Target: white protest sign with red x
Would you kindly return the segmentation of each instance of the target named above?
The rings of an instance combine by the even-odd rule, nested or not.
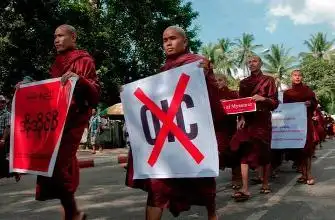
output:
[[[124,87],[121,97],[134,160],[134,179],[157,178],[178,178],[201,177],[214,177],[218,176],[219,168],[217,144],[210,107],[206,83],[203,70],[197,66],[198,62],[196,62],[149,77],[126,85]]]

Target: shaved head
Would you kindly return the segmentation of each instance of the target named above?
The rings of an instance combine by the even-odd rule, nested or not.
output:
[[[249,70],[250,70],[252,74],[256,74],[260,73],[262,65],[263,65],[262,59],[258,56],[257,55],[253,55],[248,58],[248,64]]]
[[[68,50],[75,49],[76,47],[77,33],[76,29],[72,26],[67,24],[62,24],[64,25],[60,25],[55,31],[54,38],[55,36],[54,43],[55,47],[58,53],[60,53]]]
[[[173,56],[184,53],[188,50],[188,40],[185,32],[181,27],[177,26],[171,26],[167,28],[166,28],[163,34],[163,45],[165,53],[168,56]]]
[[[291,74],[291,78],[292,84],[301,84],[303,80],[303,76],[301,71],[298,68],[297,70],[293,70]]]
[[[67,31],[71,34],[77,35],[77,31],[76,31],[75,27],[72,26],[67,24],[62,24],[64,25],[61,25],[56,29],[61,28]]]
[[[164,32],[165,32],[169,30],[173,30],[177,32],[178,34],[184,38],[187,38],[185,30],[179,26],[175,25],[174,26],[170,26],[167,28],[166,28]]]

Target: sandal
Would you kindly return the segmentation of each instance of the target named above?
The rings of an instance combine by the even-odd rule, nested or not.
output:
[[[248,200],[249,200],[250,196],[251,195],[248,195],[243,192],[239,191],[240,192],[236,192],[234,196],[235,202],[244,202]]]
[[[315,183],[315,179],[313,178],[311,178],[306,181],[307,185],[314,185]]]
[[[270,188],[268,187],[262,187],[260,191],[261,194],[268,194],[272,192]]]
[[[21,175],[16,173],[14,177],[16,182],[19,182],[21,179]]]
[[[297,179],[297,183],[304,184],[308,183],[307,182],[307,179],[304,177],[300,177]]]
[[[232,189],[237,190],[241,188],[241,185],[237,184],[232,184]]]

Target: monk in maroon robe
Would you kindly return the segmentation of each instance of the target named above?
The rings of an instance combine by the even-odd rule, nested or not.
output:
[[[322,148],[322,142],[324,142],[326,138],[327,134],[326,133],[326,125],[324,117],[320,109],[321,108],[317,108],[314,112],[313,120],[316,132],[318,136],[318,143]]]
[[[71,77],[79,77],[76,85],[65,125],[53,174],[51,178],[40,176],[37,177],[36,200],[43,201],[51,199],[60,199],[62,205],[64,209],[65,216],[64,220],[77,220],[86,219],[86,215],[78,210],[74,195],[79,184],[79,168],[76,156],[77,151],[83,133],[91,114],[92,107],[97,105],[100,92],[100,87],[97,81],[97,77],[95,68],[95,64],[92,58],[87,52],[76,49],[76,31],[72,26],[66,25],[62,25],[56,29],[54,43],[58,54],[50,72],[52,78],[61,77],[61,81],[64,86]]]
[[[252,97],[256,102],[258,111],[250,113],[245,113],[240,115],[238,120],[238,129],[231,142],[231,147],[233,151],[237,151],[241,156],[241,162],[242,186],[241,190],[234,195],[235,200],[239,202],[248,200],[250,196],[250,193],[248,189],[248,177],[249,167],[256,169],[256,168],[261,167],[263,168],[263,185],[260,193],[267,193],[271,192],[268,184],[268,180],[271,158],[271,133],[272,129],[271,116],[271,112],[278,107],[278,96],[276,84],[274,78],[263,74],[261,70],[262,60],[257,56],[252,56],[248,61],[248,65],[251,72],[251,75],[240,82],[239,98]]]
[[[178,216],[180,212],[185,211],[190,209],[191,205],[195,205],[206,206],[209,220],[217,220],[215,199],[216,195],[216,185],[215,178],[207,178],[155,179],[133,180],[133,171],[132,154],[129,155],[126,185],[135,188],[140,188],[148,193],[146,216],[146,220],[157,220],[161,219],[162,213],[164,208],[168,208],[174,216]],[[178,27],[173,26],[165,29],[163,36],[164,48],[167,58],[165,65],[160,70],[165,71],[190,63],[197,61],[201,61],[200,67],[204,68],[205,75],[211,104],[214,121],[216,121],[216,117],[221,117],[221,111],[220,100],[232,93],[226,86],[219,86],[214,76],[210,63],[202,57],[198,55],[192,54],[188,51],[188,43],[185,31]]]
[[[218,146],[219,155],[220,169],[223,170],[226,168],[232,168],[232,187],[235,191],[241,187],[241,176],[240,165],[239,160],[237,154],[231,151],[230,146],[230,142],[232,138],[236,131],[237,122],[236,124],[237,117],[234,115],[227,115],[224,110],[220,102],[213,102],[211,107],[214,121],[214,125]],[[212,100],[216,95],[218,95],[217,99],[224,100],[238,99],[238,91],[228,89],[227,80],[226,76],[218,73],[215,77],[220,87],[215,91],[215,87],[211,88],[208,92]],[[224,88],[226,92],[223,94],[219,88]]]
[[[317,105],[317,101],[314,92],[306,85],[302,83],[302,78],[303,78],[302,74],[300,70],[296,70],[291,73],[292,87],[284,92],[283,101],[285,103],[304,102],[307,108],[307,134],[305,147],[301,150],[290,150],[295,151],[293,159],[297,161],[298,165],[302,168],[302,175],[297,181],[300,183],[306,183],[310,185],[314,185],[315,181],[311,174],[311,163],[312,157],[314,153],[316,144],[315,132],[312,119],[313,113],[316,109]]]

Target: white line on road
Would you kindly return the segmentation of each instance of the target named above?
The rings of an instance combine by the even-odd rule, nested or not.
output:
[[[296,183],[296,179],[301,175],[299,174],[298,174],[287,184],[282,188],[275,194],[271,197],[269,198],[268,202],[263,205],[266,207],[270,207],[279,203],[284,196],[293,188]],[[263,210],[263,211],[256,213],[253,214],[246,219],[248,220],[259,220],[270,210]],[[328,152],[323,155],[323,156],[318,158],[313,164],[315,165],[319,163],[324,159],[335,151],[335,150],[329,150]]]
[[[268,212],[268,210],[262,210],[262,211],[255,213],[254,213],[247,218],[245,219],[248,220],[258,220]]]

